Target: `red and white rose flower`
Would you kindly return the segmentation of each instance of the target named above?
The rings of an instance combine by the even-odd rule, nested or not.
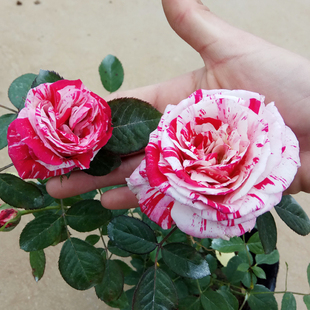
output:
[[[53,176],[64,174],[76,168],[84,169],[89,168],[90,162],[96,154],[107,142],[112,135],[111,116],[111,110],[105,100],[88,90],[80,80],[71,81],[67,80],[61,80],[54,83],[41,84],[29,91],[25,102],[25,106],[20,112],[17,119],[10,124],[7,137],[9,154],[21,178],[39,178],[43,179]]]
[[[199,90],[176,106],[168,105],[157,128],[150,136],[145,158],[128,180],[128,186],[137,196],[142,212],[163,228],[168,229],[174,224],[187,234],[202,238],[227,238],[241,235],[254,227],[257,217],[273,208],[281,199],[282,193],[291,183],[300,165],[298,142],[293,132],[285,124],[274,103],[264,104],[264,97],[256,93],[239,90]]]

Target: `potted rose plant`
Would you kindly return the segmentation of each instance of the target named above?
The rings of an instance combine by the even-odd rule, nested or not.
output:
[[[274,104],[264,105],[263,96],[248,91],[198,90],[176,106],[168,106],[163,116],[147,103],[134,98],[120,98],[107,102],[86,88],[79,80],[69,82],[55,72],[42,70],[37,74],[26,74],[14,80],[9,89],[9,98],[17,110],[0,117],[0,148],[8,147],[9,153],[20,177],[3,172],[7,167],[0,169],[0,197],[6,204],[0,208],[0,231],[9,231],[17,225],[21,217],[31,214],[33,218],[24,228],[20,236],[20,248],[29,253],[30,264],[36,282],[43,277],[46,262],[44,249],[63,242],[59,258],[59,270],[64,280],[72,287],[78,290],[95,289],[97,296],[109,306],[120,309],[205,309],[238,310],[279,309],[273,294],[283,293],[282,309],[296,309],[294,294],[288,291],[273,292],[279,257],[276,247],[277,231],[274,219],[269,211],[274,207],[281,219],[298,234],[307,235],[310,231],[310,219],[293,198],[281,195],[293,179],[299,164],[297,140],[292,132],[284,123]],[[123,186],[128,186],[137,196],[141,208],[110,211],[102,207],[97,195],[112,188],[102,188],[66,199],[55,199],[46,192],[46,183],[49,177],[70,178],[71,171],[80,170],[92,175],[106,175],[121,165],[122,157],[145,149],[145,158]],[[108,55],[99,66],[100,77],[104,87],[111,92],[116,91],[123,82],[123,67],[116,57]],[[304,295],[304,303],[310,308],[310,295]],[[84,240],[75,236],[75,231],[85,233]],[[230,258],[224,263],[223,255]],[[268,270],[268,266],[273,266],[273,271]],[[310,267],[307,271],[310,280]]]

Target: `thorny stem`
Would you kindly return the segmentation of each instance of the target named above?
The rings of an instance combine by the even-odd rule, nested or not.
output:
[[[0,167],[0,172],[1,172],[13,166],[13,163],[9,164],[1,168]]]
[[[7,107],[3,105],[0,104],[0,107],[8,110],[15,113],[16,114],[18,114],[18,111]]]
[[[69,232],[67,223],[65,215],[65,210],[63,202],[63,199],[60,199],[62,214],[64,221],[65,225],[68,238],[70,239],[70,234]]]

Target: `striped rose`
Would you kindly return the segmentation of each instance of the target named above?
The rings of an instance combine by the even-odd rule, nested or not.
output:
[[[157,128],[151,135],[144,160],[127,181],[130,189],[136,194],[142,211],[152,220],[166,230],[175,224],[187,234],[201,238],[228,238],[241,235],[253,228],[258,216],[268,211],[281,200],[282,193],[291,183],[300,165],[298,142],[293,132],[285,124],[274,103],[264,104],[264,97],[256,93],[240,90],[199,90],[176,106],[168,105]]]
[[[8,152],[21,178],[39,178],[43,179],[67,173],[75,168],[84,169],[89,168],[90,162],[94,157],[101,147],[105,145],[111,136],[112,132],[111,121],[111,110],[107,103],[101,98],[87,89],[80,80],[71,81],[67,80],[61,80],[54,83],[42,84],[28,92],[24,107],[20,112],[17,119],[10,124],[8,131]]]

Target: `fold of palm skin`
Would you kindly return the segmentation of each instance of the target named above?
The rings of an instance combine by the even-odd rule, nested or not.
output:
[[[117,97],[136,97],[149,102],[162,113],[168,104],[177,104],[182,100],[198,89],[243,89],[257,92],[264,95],[266,103],[274,101],[285,122],[295,132],[300,144],[300,156],[302,165],[297,174],[287,193],[296,193],[300,191],[310,192],[310,176],[308,172],[310,165],[310,126],[309,122],[310,108],[307,101],[310,94],[309,79],[310,81],[310,62],[305,58],[271,44],[255,36],[233,27],[223,21],[207,9],[200,1],[192,0],[163,0],[163,7],[168,21],[177,34],[195,49],[201,56],[205,64],[203,68],[162,83],[124,92],[114,93],[105,99],[110,100]],[[125,178],[129,176],[142,160],[143,155],[137,155],[125,159],[120,167],[107,176],[99,177],[94,177],[78,172],[61,184],[58,178],[49,181],[47,188],[51,195],[60,198],[67,197],[101,187],[123,183]],[[103,205],[112,209],[137,207],[137,199],[126,187],[105,192],[101,199]]]

